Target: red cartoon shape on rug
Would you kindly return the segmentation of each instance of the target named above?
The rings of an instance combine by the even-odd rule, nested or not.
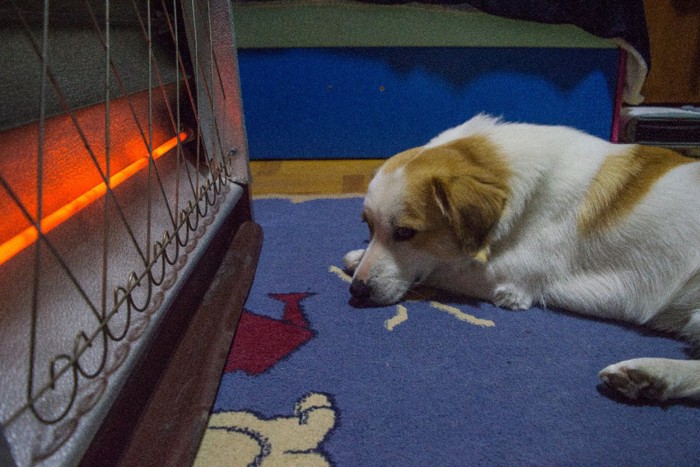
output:
[[[305,293],[272,294],[268,297],[284,302],[283,318],[280,320],[254,314],[248,310],[244,310],[240,319],[233,344],[224,371],[229,373],[240,369],[250,375],[258,375],[267,371],[278,362],[288,356],[315,336],[302,312],[301,301],[314,294]]]

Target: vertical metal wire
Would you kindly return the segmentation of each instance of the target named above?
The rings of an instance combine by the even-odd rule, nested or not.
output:
[[[48,47],[49,15],[50,9],[49,0],[44,0],[41,54],[40,101],[39,129],[37,161],[37,211],[35,221],[35,227],[38,233],[37,241],[35,243],[34,270],[34,276],[32,294],[30,344],[30,350],[29,354],[30,368],[28,372],[27,397],[28,401],[32,400],[34,389],[34,374],[37,346],[37,339],[39,296],[41,269],[41,242],[42,233],[41,222],[43,215],[43,174],[46,116],[46,100],[48,65]]]
[[[151,188],[153,167],[154,163],[153,154],[153,95],[152,91],[153,83],[152,79],[153,57],[152,37],[151,0],[147,0],[147,27],[148,59],[148,124],[149,128],[148,141],[149,154],[148,161],[147,184],[147,217],[146,240],[146,256],[147,260],[146,265],[150,264],[151,252],[150,246],[151,242],[152,197]]]
[[[218,87],[222,94],[222,100],[225,100],[225,92],[223,88],[223,81],[221,77],[215,55],[213,51],[213,45],[211,27],[211,18],[209,1],[207,1],[207,18],[202,17],[202,8],[201,1],[198,0],[199,8],[196,15],[193,5],[193,19],[196,23],[196,17],[200,15],[202,23],[207,23],[205,28],[208,31],[210,40],[210,82],[207,80],[206,71],[202,65],[200,60],[195,60],[196,72],[196,76],[202,75],[202,82],[203,88],[196,89],[203,89],[210,107],[212,118],[210,119],[211,127],[207,130],[211,133],[208,135],[213,154],[206,154],[207,165],[213,157],[215,158],[214,146],[218,143],[222,161],[225,153],[221,133],[219,129],[218,118],[215,118],[216,115],[215,108],[217,81],[219,85]],[[216,69],[217,75],[213,74]],[[211,170],[213,167],[207,166]]]
[[[214,57],[214,50],[211,26],[211,8],[208,0],[207,1],[206,7],[207,13],[207,25],[206,30],[208,34],[209,50],[210,59],[209,60],[209,73],[211,84],[210,88],[214,89],[215,88]],[[220,151],[216,151],[214,145],[216,139],[212,138],[212,150],[213,154],[209,154],[207,160],[210,161],[210,170],[217,166],[216,152],[222,152],[223,149],[220,144]],[[211,110],[212,116],[217,115],[216,101],[214,93],[212,93],[210,105],[211,105]],[[222,161],[223,163],[223,156]]]
[[[227,113],[228,107],[226,104],[226,90],[224,87],[218,60],[215,51],[212,27],[211,10],[210,0],[207,0],[208,26],[207,30],[209,37],[210,50],[211,60],[210,64],[211,72],[211,88],[212,114],[217,116],[216,107],[216,95],[217,91],[221,93],[221,107],[223,111],[222,117],[222,121],[227,121]],[[222,139],[225,139],[228,135],[225,134],[221,135],[217,121],[219,119],[215,119],[215,124],[216,140],[219,144],[220,152],[219,150],[220,164],[225,164],[225,157],[228,152],[224,146]],[[230,128],[225,125],[224,131]]]
[[[196,23],[196,17],[195,0],[191,0],[191,16],[193,23],[193,41],[194,45],[193,64],[195,84],[195,89],[199,92],[200,87],[198,70],[200,69],[199,64],[199,52],[198,37]],[[197,132],[196,151],[196,173],[200,173],[200,168],[202,136],[201,125],[200,127],[200,131]],[[198,176],[195,180],[195,194],[200,192],[199,186],[200,184]]]
[[[178,9],[177,0],[173,0],[174,32],[175,54],[174,53],[176,76],[176,110],[177,132],[182,131],[180,108],[180,82],[179,53],[180,47],[179,43],[178,18]],[[178,139],[176,151],[176,168],[175,191],[175,213],[180,213],[179,200],[181,170],[181,158],[184,157],[182,151],[182,142]],[[176,226],[178,221],[177,216],[173,220],[173,225]],[[167,13],[167,9],[163,8]]]
[[[179,134],[181,129],[177,126],[177,122],[170,105],[167,92],[165,91],[165,87],[155,55],[151,53],[149,64],[151,72],[155,72],[155,76],[158,81],[160,91],[162,95],[164,104],[170,119],[175,134]],[[173,224],[176,225],[177,221],[177,217],[172,210],[169,196],[164,191],[158,166],[154,164],[152,168],[155,179],[165,202],[165,206]],[[151,48],[152,46],[152,35],[149,31],[149,26],[144,26],[143,21],[136,0],[132,0],[132,4],[136,15],[143,31],[145,39]],[[153,89],[152,79],[152,75],[149,75],[149,90]],[[167,10],[163,1],[160,1],[167,16]],[[150,3],[149,6],[148,18],[151,18]],[[152,21],[147,19],[148,22],[152,25]]]
[[[217,88],[221,94],[223,117],[222,121],[228,121],[227,110],[228,112],[228,106],[226,103],[226,90],[224,87],[220,69],[214,46],[212,29],[211,10],[210,0],[207,0],[207,7],[209,22],[209,26],[207,29],[209,35],[210,41],[212,77],[212,81],[213,95],[216,95]],[[217,140],[220,146],[220,155],[222,167],[226,162],[225,158],[228,151],[223,144],[222,137],[219,133],[218,126],[217,124]],[[231,135],[224,134],[223,137],[225,141],[228,136],[233,136]],[[224,126],[224,131],[230,129],[228,125]],[[217,113],[212,109],[213,114]],[[214,75],[214,71],[216,71],[216,75]]]
[[[110,187],[111,173],[111,115],[110,111],[111,103],[111,48],[110,25],[110,0],[105,0],[105,100],[105,173],[107,181],[107,187]],[[110,202],[111,196],[109,190],[105,193],[104,202],[103,248],[102,266],[101,318],[104,321],[107,312],[108,264],[109,237],[110,227]]]
[[[194,95],[195,91],[187,76],[187,70],[180,49],[178,48],[175,55],[176,61],[176,70],[179,86],[183,86],[187,94],[186,104],[188,104],[194,118],[194,132],[196,140],[199,143],[202,130],[202,124]],[[178,0],[173,0],[173,18],[167,15],[166,20],[173,43],[180,44],[179,20],[188,16],[181,11],[188,7],[183,1],[178,9]],[[193,174],[189,164],[185,162],[184,155],[180,144],[179,154],[182,158],[178,160],[181,165],[180,166],[185,168],[185,174],[192,193],[198,193],[197,172],[198,174],[198,156],[196,156],[194,174]],[[178,224],[183,221],[182,213],[179,209],[175,211],[180,214],[176,219]],[[165,0],[161,0],[162,9],[167,11]],[[197,144],[195,151],[199,155],[199,144]],[[178,102],[182,105],[179,96],[179,92],[177,96]],[[192,33],[194,38],[196,34],[196,29]],[[179,183],[180,177],[175,180]],[[195,81],[199,78],[195,75]],[[185,246],[181,242],[180,246]]]

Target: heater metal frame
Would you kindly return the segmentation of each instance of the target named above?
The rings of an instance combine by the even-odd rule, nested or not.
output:
[[[196,453],[235,329],[254,276],[262,240],[262,230],[253,221],[249,189],[250,179],[244,121],[241,104],[231,6],[228,0],[172,0],[173,11],[180,12],[188,44],[176,44],[176,55],[190,58],[192,76],[184,82],[195,113],[194,145],[198,172],[204,173],[202,184],[196,183],[196,201],[188,203],[175,215],[187,236],[203,235],[200,247],[178,272],[179,276],[158,308],[157,315],[124,368],[103,397],[80,414],[73,424],[88,425],[75,443],[71,433],[61,438],[60,425],[64,415],[40,423],[58,427],[53,434],[59,444],[53,452],[64,451],[60,462],[74,464],[190,464]],[[146,258],[154,257],[144,276],[130,276],[121,291],[121,299],[129,302],[131,291],[143,286],[143,282],[159,284],[150,269],[159,260],[166,269],[168,245],[181,241],[177,230],[146,248]],[[105,364],[93,375],[80,362],[82,350],[93,345],[83,330],[75,338],[74,356],[57,356],[53,366],[61,371],[73,371],[75,383],[95,379]],[[10,443],[0,435],[0,458],[13,462]],[[39,241],[51,248],[41,225],[41,210],[39,206],[39,220],[35,221]],[[158,176],[159,165],[149,156],[147,180]],[[108,317],[99,326],[104,337],[105,355],[110,332]],[[109,187],[110,174],[108,168],[104,178],[107,201],[118,189]],[[151,57],[151,1],[147,4],[149,53]],[[109,41],[108,26],[106,30],[106,75],[110,76]],[[54,78],[44,68],[42,94]],[[21,2],[12,0],[10,11],[21,12]],[[105,17],[92,21],[109,23],[109,4],[107,0]],[[160,19],[160,25],[168,24],[171,34],[178,24]],[[30,386],[27,407],[39,417],[32,407],[32,390]],[[108,114],[111,100],[108,89],[104,103]],[[40,127],[44,126],[45,110],[42,98]],[[36,463],[53,462],[50,453]],[[11,186],[0,176],[4,189],[11,193]],[[73,116],[75,110],[63,107],[60,111]],[[108,148],[110,139],[118,136],[105,133]],[[152,99],[149,92],[149,125]],[[153,154],[153,137],[148,139]],[[152,61],[149,57],[149,83]],[[36,53],[45,57],[46,49]],[[0,20],[9,12],[2,10]],[[45,0],[45,13],[50,8]]]

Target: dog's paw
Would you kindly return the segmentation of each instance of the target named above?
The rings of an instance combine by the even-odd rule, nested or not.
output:
[[[343,260],[346,271],[353,274],[355,270],[359,264],[365,251],[364,249],[354,250],[349,252],[344,256]]]
[[[655,363],[655,359],[649,359],[641,358],[621,362],[609,366],[600,371],[599,376],[602,381],[609,387],[631,399],[642,399],[660,401],[668,399],[668,383],[665,376],[665,372]]]
[[[493,302],[496,306],[513,310],[525,310],[531,308],[533,302],[532,298],[528,293],[516,286],[509,284],[496,287],[494,291]]]

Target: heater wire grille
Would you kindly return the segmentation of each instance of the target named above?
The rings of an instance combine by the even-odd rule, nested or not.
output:
[[[0,187],[25,219],[34,238],[24,246],[23,256],[32,255],[30,324],[24,402],[8,413],[1,413],[4,432],[28,413],[42,425],[54,428],[43,442],[33,442],[28,455],[13,445],[15,459],[31,458],[30,463],[48,459],[70,439],[81,417],[92,410],[104,392],[105,384],[89,385],[115,371],[124,361],[116,344],[141,338],[143,331],[134,318],[138,314],[151,315],[164,303],[163,295],[174,285],[173,272],[181,270],[198,239],[202,237],[226,198],[241,179],[238,159],[245,148],[235,148],[231,141],[242,143],[240,132],[242,117],[229,111],[240,103],[226,84],[227,77],[221,50],[214,38],[218,5],[225,2],[199,0],[165,1],[130,2],[134,20],[147,47],[147,124],[142,123],[143,103],[132,96],[123,73],[112,54],[112,3],[122,15],[125,1],[84,2],[79,12],[96,36],[103,51],[103,87],[104,131],[97,149],[92,136],[83,124],[50,64],[52,12],[59,10],[44,0],[40,19],[34,18],[18,0],[11,0],[10,9],[40,65],[39,114],[36,122],[39,137],[36,146],[36,202],[28,202],[5,175],[0,171]],[[59,102],[55,114],[66,117],[88,155],[92,168],[99,177],[102,208],[102,253],[98,253],[100,293],[96,295],[86,290],[48,230],[54,228],[45,222],[50,213],[44,203],[46,150],[51,144],[47,126],[51,118],[49,94]],[[39,293],[47,277],[42,266],[48,253],[80,297],[93,323],[92,329],[76,329],[65,346],[47,358],[39,359],[40,313],[45,313]],[[138,160],[146,181],[145,236],[136,229],[116,191],[119,174],[112,168],[113,142],[124,136],[113,130],[112,108],[115,101],[124,102],[145,154]],[[111,232],[117,224],[126,233],[124,239],[142,268],[130,271],[120,286],[110,262]],[[158,145],[154,127],[154,102],[162,103],[170,133],[176,136],[165,147]],[[174,83],[165,81],[161,59],[154,50],[156,35],[161,42],[165,36],[172,49]],[[164,181],[168,176],[155,160],[169,150],[176,153],[170,170],[176,174],[173,183]],[[156,198],[162,199],[167,221],[165,226],[155,225]],[[87,388],[89,400],[78,403],[81,384]],[[162,228],[162,237],[156,240],[156,229]]]

